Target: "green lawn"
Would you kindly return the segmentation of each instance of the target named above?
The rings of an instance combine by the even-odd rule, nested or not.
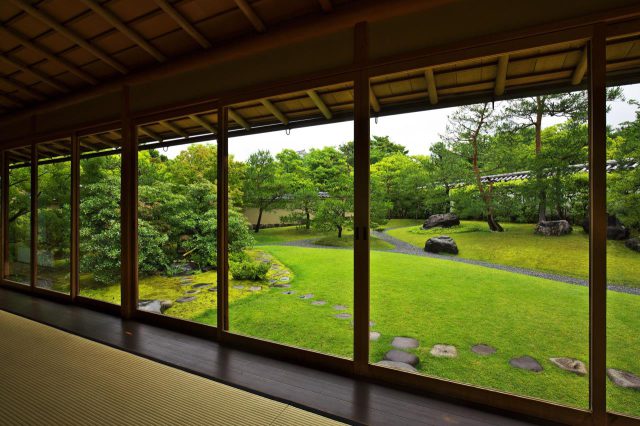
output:
[[[275,244],[292,241],[296,241],[308,239],[313,239],[313,243],[319,246],[338,247],[353,247],[353,230],[344,230],[341,238],[337,238],[337,232],[322,232],[314,230],[308,230],[294,226],[281,227],[262,229],[257,233],[253,234],[257,245],[262,245]],[[390,250],[395,247],[391,244],[373,237],[370,237],[370,246],[372,250]]]
[[[460,226],[447,229],[438,228],[425,231],[418,226],[413,226],[395,229],[388,231],[389,235],[422,248],[428,238],[439,235],[450,235],[456,242],[460,251],[459,257],[474,259],[500,264],[520,267],[584,279],[588,278],[588,261],[589,246],[588,235],[579,227],[575,227],[572,234],[560,237],[545,237],[533,234],[534,224],[516,224],[504,223],[505,232],[501,233],[490,232],[485,222],[462,221]],[[623,241],[607,241],[608,282],[635,287],[640,287],[640,254],[625,247]]]
[[[402,227],[416,226],[420,225],[420,226],[424,223],[424,219],[391,219],[383,225],[377,227],[376,230],[381,230],[379,231],[385,230]]]

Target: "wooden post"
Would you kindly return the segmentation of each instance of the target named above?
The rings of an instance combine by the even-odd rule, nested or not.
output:
[[[369,272],[369,183],[370,155],[369,151],[370,135],[370,99],[369,92],[370,88],[368,74],[363,68],[358,74],[354,84],[354,205],[354,221],[356,237],[354,243],[354,366],[356,374],[364,374],[368,371],[369,353]],[[354,35],[354,59],[357,65],[365,65],[368,59],[368,27],[366,22],[356,24]]]
[[[227,107],[221,107],[218,109],[217,138],[217,221],[217,283],[218,287],[217,292],[217,332],[218,340],[221,340],[224,331],[228,330],[228,211],[228,140],[227,136],[228,118],[228,112]]]
[[[123,318],[129,319],[135,314],[137,303],[137,255],[138,251],[137,236],[137,140],[135,127],[131,119],[130,102],[130,91],[128,86],[123,86],[122,93],[122,132],[123,136],[122,145],[121,170],[121,311]]]
[[[9,198],[8,194],[9,188],[9,178],[8,167],[9,165],[6,151],[2,151],[1,156],[2,173],[1,178],[1,197],[2,233],[2,278],[7,278],[9,270],[8,259],[9,248],[8,225],[8,202]]]
[[[73,132],[71,140],[71,222],[70,261],[71,265],[70,276],[70,294],[73,302],[79,294],[79,204],[79,199],[80,153],[79,140],[76,132]]]
[[[589,125],[590,136],[589,140],[590,196],[590,251],[589,255],[590,275],[590,358],[589,362],[590,372],[590,399],[593,416],[593,424],[602,425],[606,424],[606,299],[607,295],[606,282],[606,245],[607,239],[606,194],[606,36],[604,24],[595,25],[590,46]]]
[[[37,254],[38,244],[38,162],[38,150],[36,144],[31,144],[31,165],[30,172],[31,181],[30,188],[31,192],[30,207],[31,211],[30,216],[31,235],[30,246],[31,251],[30,255],[31,271],[30,284],[32,288],[35,288],[38,274],[37,268],[38,258]]]

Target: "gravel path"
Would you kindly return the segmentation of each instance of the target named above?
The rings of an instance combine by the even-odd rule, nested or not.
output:
[[[394,237],[386,233],[372,230],[371,235],[394,245],[394,249],[384,251],[390,252],[438,259],[480,266],[495,269],[541,278],[562,282],[569,284],[583,286],[588,286],[588,281],[583,279],[574,278],[556,274],[542,272],[518,267],[503,265],[477,260],[461,258],[448,255],[442,255],[426,252],[421,249]],[[277,244],[278,245],[292,246],[310,248],[347,249],[352,249],[348,247],[337,247],[321,246],[314,244],[314,239],[303,239],[305,240],[290,241]],[[627,287],[615,285],[607,285],[608,290],[628,294],[640,295],[640,288]]]

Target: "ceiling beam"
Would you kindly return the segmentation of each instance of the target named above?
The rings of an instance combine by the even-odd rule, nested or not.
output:
[[[115,148],[119,148],[120,146],[118,143],[111,140],[102,134],[97,134],[93,136],[102,143],[105,144],[110,147]]]
[[[1,81],[17,90],[24,92],[33,97],[41,101],[47,99],[41,93],[18,81],[7,76],[0,76],[0,81]]]
[[[68,88],[65,86],[51,79],[50,77],[39,71],[29,67],[27,64],[17,59],[11,58],[4,54],[0,53],[0,61],[8,64],[16,68],[25,73],[30,74],[45,83],[64,93],[68,93]]]
[[[19,106],[17,107],[21,107],[25,105],[21,102],[15,99],[10,95],[7,93],[2,92],[1,94],[0,92],[0,98],[1,98],[8,102],[9,104]]]
[[[51,62],[53,62],[64,68],[71,73],[93,85],[97,84],[98,81],[92,76],[82,70],[60,56],[57,56],[47,49],[30,41],[24,36],[18,32],[5,26],[6,27],[0,27],[0,31],[2,31],[14,38],[20,45],[35,51]]]
[[[428,93],[429,99],[431,104],[434,105],[438,103],[438,98],[434,75],[432,67],[425,70],[425,76],[427,84]]]
[[[59,156],[69,155],[68,154],[68,153],[63,152],[46,145],[40,144],[36,146],[37,151],[45,151],[42,153],[46,153],[53,154]]]
[[[139,126],[138,128],[140,132],[141,132],[145,134],[155,140],[159,142],[163,142],[163,138],[159,135],[153,131],[143,126]]]
[[[184,138],[188,138],[189,136],[186,132],[177,126],[170,122],[165,120],[160,120],[159,123],[168,129],[175,133]]]
[[[148,41],[130,27],[121,21],[120,18],[110,11],[97,3],[93,0],[79,0],[83,3],[95,13],[99,15],[119,31],[140,47],[154,57],[157,61],[162,62],[166,61],[166,57]]]
[[[287,116],[276,106],[269,100],[267,99],[262,99],[261,102],[264,107],[273,115],[280,121],[284,124],[287,125],[289,124],[289,120]]]
[[[127,74],[127,69],[121,64],[96,47],[91,44],[74,32],[70,30],[46,14],[28,4],[23,0],[8,0],[28,14],[44,23],[67,38],[91,53],[98,58],[123,74]]]
[[[509,57],[508,55],[501,55],[498,59],[497,67],[496,80],[495,84],[494,93],[497,97],[503,95],[505,90],[507,73]]]
[[[230,108],[228,108],[228,116],[234,121],[245,129],[250,131],[251,127],[251,126],[246,119]]]
[[[214,129],[213,125],[209,123],[201,117],[197,115],[189,115],[189,118],[208,131],[213,134],[216,134],[216,129]]]
[[[317,93],[313,90],[307,90],[307,94],[316,106],[328,120],[332,118],[332,113],[328,106],[324,102]]]
[[[375,113],[380,112],[381,109],[379,101],[376,96],[374,92],[372,87],[370,85],[369,90],[369,98],[371,107],[374,111]]]
[[[188,34],[195,40],[204,48],[206,49],[211,47],[211,43],[195,28],[195,26],[188,21],[171,5],[165,0],[155,0],[155,3],[167,14]]]
[[[262,33],[266,31],[266,27],[264,23],[261,19],[255,12],[248,2],[245,0],[234,0],[239,9],[240,9],[258,32]]]
[[[318,2],[324,12],[331,12],[333,9],[333,5],[331,1],[332,0],[318,0]]]
[[[572,85],[577,85],[581,83],[586,73],[588,65],[588,54],[587,47],[584,47],[581,56],[577,65],[573,73],[571,81]]]

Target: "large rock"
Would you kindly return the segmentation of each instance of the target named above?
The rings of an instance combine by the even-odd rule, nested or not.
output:
[[[629,236],[629,231],[619,219],[614,215],[607,215],[607,239],[612,240],[626,240]],[[582,226],[584,231],[588,234],[590,231],[590,222],[589,217],[586,217],[583,222]]]
[[[640,252],[640,238],[636,237],[635,238],[627,239],[629,240],[625,241],[625,246],[628,248],[637,252]]]
[[[443,253],[458,254],[458,248],[455,242],[451,237],[447,236],[439,236],[428,239],[425,244],[424,251],[434,253]]]
[[[559,236],[566,235],[572,232],[572,228],[568,221],[564,220],[556,220],[552,221],[542,221],[537,224],[535,231],[536,234],[547,236]]]
[[[450,227],[460,225],[459,219],[456,214],[450,213],[440,214],[431,215],[424,223],[422,227],[425,230],[437,227],[449,228]]]
[[[607,370],[607,374],[610,380],[615,384],[620,387],[632,389],[640,391],[640,377],[626,371],[609,368]]]

